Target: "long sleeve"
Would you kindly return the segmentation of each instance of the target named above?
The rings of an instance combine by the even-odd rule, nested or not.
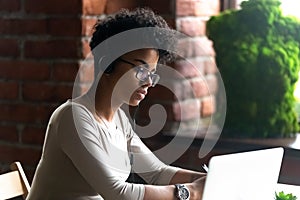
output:
[[[31,190],[27,199],[30,200],[40,200],[38,199],[51,200],[114,200],[118,199],[127,200],[143,200],[145,191],[145,186],[141,184],[134,184],[126,182],[132,168],[138,173],[150,184],[168,184],[172,177],[176,173],[177,168],[166,165],[159,160],[142,142],[132,129],[128,119],[123,111],[119,110],[115,116],[115,122],[118,127],[113,130],[106,129],[103,125],[96,121],[93,115],[85,106],[68,101],[57,109],[52,115],[48,124],[42,155],[33,180]],[[134,159],[133,166],[131,166],[128,150],[132,150]]]
[[[157,185],[168,185],[175,174],[180,168],[167,165],[160,161],[145,145],[136,134],[135,134],[132,139],[131,143],[131,147],[133,155],[133,171],[134,171],[142,177],[147,183]]]
[[[132,155],[133,161],[132,159],[133,165],[133,171],[141,176],[146,182],[150,184],[161,185],[165,185],[169,184],[171,180],[174,175],[180,168],[167,165],[160,161],[151,151],[141,140],[135,132],[134,132],[128,119],[122,111],[120,113],[120,118],[124,127],[124,131],[128,133],[129,137],[130,137],[129,150]]]
[[[117,138],[117,142],[115,142],[114,135],[104,131],[96,124],[91,115],[86,109],[78,105],[73,105],[64,111],[59,121],[60,121],[57,132],[61,147],[64,152],[72,162],[81,175],[92,188],[97,192],[106,200],[113,200],[117,199],[128,200],[136,199],[139,200],[143,199],[144,191],[144,185],[126,183],[124,177],[129,174],[130,168],[127,150],[127,144],[126,139],[122,133]]]

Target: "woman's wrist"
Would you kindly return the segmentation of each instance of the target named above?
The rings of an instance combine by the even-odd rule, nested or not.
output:
[[[191,183],[187,184],[185,184],[188,189],[189,189],[190,195],[190,200],[199,200],[201,196],[199,188],[196,187],[195,184]]]

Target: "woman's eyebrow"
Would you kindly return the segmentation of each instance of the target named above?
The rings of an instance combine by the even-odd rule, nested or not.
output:
[[[148,68],[149,64],[143,60],[139,59],[134,59],[134,61],[137,61],[142,63],[143,64],[147,65]]]
[[[138,59],[134,59],[134,61],[136,61],[140,62],[145,65],[145,67],[149,69],[149,67],[150,65],[146,62],[144,60]],[[156,70],[157,69],[153,69],[152,72],[155,72]]]

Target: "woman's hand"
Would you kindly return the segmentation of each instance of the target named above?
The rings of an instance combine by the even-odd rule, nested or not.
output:
[[[191,183],[185,185],[189,188],[190,192],[190,200],[202,200],[202,196],[203,194],[204,188],[206,177],[207,176],[203,176],[203,177],[197,179]]]

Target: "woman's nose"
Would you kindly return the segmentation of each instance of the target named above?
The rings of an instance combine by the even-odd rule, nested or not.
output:
[[[152,87],[153,86],[153,82],[150,75],[149,77],[148,75],[147,79],[143,82],[143,86],[144,85],[148,87]]]

